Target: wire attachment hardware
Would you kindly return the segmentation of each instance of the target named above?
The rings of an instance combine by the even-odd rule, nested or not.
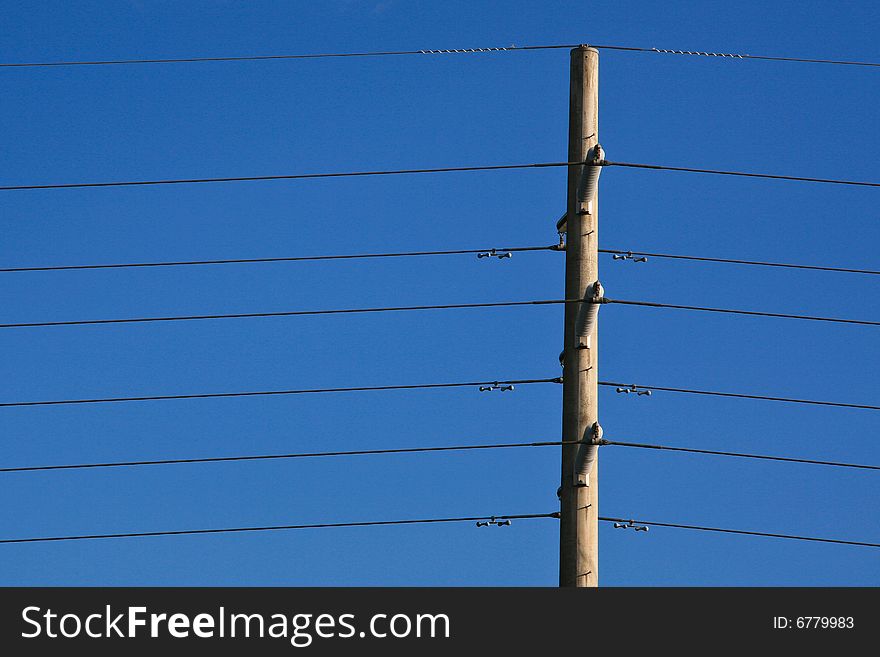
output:
[[[695,55],[711,57],[733,58],[740,59],[750,58],[751,56],[747,54],[725,53],[708,52],[665,49],[651,48],[651,51],[658,53],[669,54]]]
[[[498,521],[495,516],[491,516],[490,520],[486,521],[480,521],[476,522],[476,526],[479,527],[498,526],[498,527],[511,525],[511,520],[502,520]]]
[[[634,384],[626,387],[620,387],[616,388],[616,393],[623,393],[628,394],[633,393],[639,396],[651,396],[652,391],[649,389],[640,388]]]
[[[449,54],[472,53],[507,51],[512,48],[517,48],[512,43],[510,47],[493,47],[471,48],[458,49],[418,50],[419,54]]]
[[[615,522],[613,525],[614,528],[621,529],[626,529],[633,528],[636,532],[641,531],[645,532],[649,531],[649,527],[645,525],[639,525],[635,524],[633,520],[629,520],[627,523]]]
[[[560,240],[560,244],[564,243],[563,242],[563,237],[567,231],[567,210],[560,218],[556,223],[556,229]]]
[[[555,246],[555,250],[563,251],[566,250],[566,245],[565,238],[567,231],[567,212],[565,212],[556,223],[556,228],[559,238],[559,243]],[[592,230],[583,233],[583,236],[594,234],[594,230]]]
[[[494,257],[499,259],[510,258],[512,257],[512,253],[503,249],[497,249],[493,248],[488,251],[476,254],[478,259],[486,258],[490,258]]]
[[[480,392],[493,391],[513,391],[515,388],[513,384],[506,385],[502,385],[497,382],[493,383],[493,384],[485,386],[480,386],[479,389]]]
[[[551,246],[549,249],[559,251],[566,251],[566,245],[565,236],[566,234],[564,229],[558,232],[558,243]]]
[[[627,260],[632,260],[634,263],[645,262],[649,261],[647,256],[638,256],[634,255],[632,251],[627,251],[629,252],[618,254],[613,254],[612,257],[613,260],[618,260],[622,261]]]

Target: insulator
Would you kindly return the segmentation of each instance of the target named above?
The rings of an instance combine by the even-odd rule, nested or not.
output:
[[[576,336],[584,338],[591,336],[595,328],[600,304],[599,301],[604,295],[604,289],[600,282],[596,281],[587,287],[583,302],[580,305],[576,321]]]
[[[583,213],[590,214],[592,210],[591,203],[595,196],[602,167],[597,164],[604,160],[604,152],[601,145],[597,144],[588,152],[586,160],[589,164],[583,164],[577,190],[577,199]]]
[[[603,431],[599,423],[595,423],[585,431],[584,442],[579,447],[575,462],[575,476],[586,478],[590,473],[596,460],[599,443],[602,439]]]

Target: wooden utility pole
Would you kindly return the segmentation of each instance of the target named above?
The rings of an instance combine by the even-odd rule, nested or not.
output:
[[[560,587],[594,587],[598,585],[598,496],[597,463],[593,462],[589,475],[577,475],[583,460],[585,445],[563,445],[560,498]],[[563,365],[563,417],[562,440],[566,442],[590,440],[597,417],[598,346],[595,323],[589,337],[578,336],[577,320],[582,304],[568,302],[565,306]],[[566,233],[565,299],[583,299],[591,285],[598,280],[598,194],[585,204],[577,193],[585,171],[584,166],[570,166],[568,172]],[[585,162],[598,142],[598,51],[585,45],[571,50],[570,71],[570,101],[568,162]],[[592,447],[589,457],[594,459],[596,447]]]

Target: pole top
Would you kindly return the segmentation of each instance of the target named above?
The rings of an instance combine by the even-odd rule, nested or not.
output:
[[[591,51],[597,54],[599,53],[599,49],[588,44],[581,44],[571,50],[572,54],[578,53],[584,51]]]

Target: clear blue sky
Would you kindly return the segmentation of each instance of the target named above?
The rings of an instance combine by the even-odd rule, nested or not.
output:
[[[126,179],[229,176],[561,160],[566,154],[568,55],[565,50],[490,55],[42,69],[2,69],[0,182],[4,185]],[[872,2],[169,2],[6,2],[0,34],[0,61],[206,56],[594,42],[719,51],[877,60],[878,8]],[[552,170],[363,179],[6,193],[0,199],[0,262],[5,266],[242,257],[550,244],[564,204],[565,171]],[[0,332],[0,401],[558,376],[562,309],[544,308],[12,330]],[[528,450],[1,475],[0,537],[554,511],[559,474],[557,448]],[[460,390],[0,409],[0,464],[16,465],[505,441],[559,440],[560,388],[545,384],[496,395]],[[871,69],[604,52],[601,59],[600,137],[610,159],[877,180],[877,107],[879,76]],[[8,585],[555,585],[558,524],[543,520],[486,530],[467,525],[310,531],[0,546],[0,583]],[[451,258],[1,275],[0,316],[4,322],[547,298],[563,294],[563,256],[540,252],[503,261]],[[878,268],[878,192],[866,189],[609,169],[601,179],[603,247]],[[613,380],[877,404],[878,333],[870,328],[606,306],[601,313],[601,376]],[[606,515],[876,541],[880,536],[875,473],[607,448],[601,452],[601,512]],[[640,398],[601,391],[601,417],[608,439],[877,463],[878,413],[662,394]],[[637,534],[601,527],[601,583],[608,585],[880,585],[877,551],[661,529]],[[601,276],[611,297],[880,319],[878,282],[870,277],[663,262],[613,263],[607,258]]]

